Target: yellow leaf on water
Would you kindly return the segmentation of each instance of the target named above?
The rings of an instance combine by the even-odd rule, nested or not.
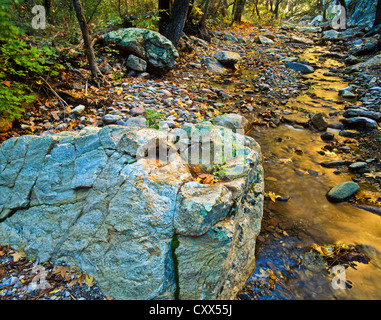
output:
[[[328,247],[321,246],[315,243],[312,243],[311,245],[312,249],[313,249],[323,256],[328,256],[332,255],[332,247],[330,246],[326,246]]]
[[[265,197],[269,197],[273,202],[275,202],[277,198],[281,197],[280,196],[271,191],[268,192],[264,194]]]
[[[273,182],[279,181],[274,177],[266,177],[265,180],[270,181],[275,181]]]

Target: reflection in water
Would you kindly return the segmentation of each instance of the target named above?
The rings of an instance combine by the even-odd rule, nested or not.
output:
[[[261,268],[274,264],[279,271],[298,272],[297,281],[288,288],[299,299],[313,298],[326,299],[334,298],[361,299],[381,299],[381,268],[381,231],[381,217],[366,211],[358,209],[347,203],[334,204],[327,201],[325,195],[329,188],[337,184],[350,180],[350,175],[345,173],[338,175],[333,174],[334,169],[323,168],[319,163],[327,160],[327,156],[317,153],[325,143],[316,135],[307,130],[302,133],[289,126],[280,126],[274,129],[262,129],[251,134],[260,144],[265,157],[264,168],[266,177],[273,177],[265,182],[266,193],[271,191],[282,196],[287,194],[290,198],[287,202],[267,201],[266,209],[270,219],[278,219],[278,237],[269,237],[270,241],[258,242],[257,268],[254,274],[254,278]],[[309,249],[312,243],[318,243],[324,245],[338,243],[359,245],[371,259],[371,263],[366,265],[358,264],[357,270],[346,269],[346,278],[352,282],[352,288],[347,290],[333,290],[331,285],[332,275],[326,273],[324,266],[311,271],[311,266],[307,266],[305,270],[301,269],[300,259],[308,260],[303,253]],[[264,236],[270,230],[262,230]],[[294,152],[302,149],[302,154]],[[271,232],[277,228],[270,228]]]
[[[273,192],[278,195],[290,197],[287,202],[266,200],[262,231],[257,240],[257,267],[247,286],[251,291],[250,298],[265,299],[381,299],[381,216],[354,207],[348,203],[330,203],[325,196],[328,190],[335,185],[351,180],[351,174],[342,169],[342,174],[334,174],[335,169],[324,168],[318,164],[325,161],[338,159],[334,153],[323,154],[318,153],[325,144],[317,133],[302,129],[298,130],[289,125],[282,125],[275,128],[265,128],[254,130],[251,134],[261,145],[264,156],[265,186],[266,192]],[[318,112],[328,112],[342,109],[341,100],[336,92],[344,86],[339,77],[328,77],[323,75],[333,66],[340,67],[338,63],[330,59],[323,60],[318,58],[324,52],[322,48],[318,48],[318,53],[314,52],[315,48],[307,50],[300,58],[315,63],[322,68],[307,77],[315,83],[313,89],[295,99],[290,99],[288,106],[295,106],[304,110]],[[371,260],[368,264],[357,263],[357,267],[345,269],[346,289],[334,289],[332,282],[338,276],[327,271],[327,267],[320,255],[310,250],[312,242],[324,245],[339,243],[358,246]]]

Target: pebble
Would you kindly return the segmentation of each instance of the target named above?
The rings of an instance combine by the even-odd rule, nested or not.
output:
[[[334,187],[330,189],[326,195],[327,199],[332,202],[339,202],[344,201],[347,199],[359,190],[359,188],[360,188],[358,184],[352,181],[348,181],[350,182],[345,182]]]
[[[102,118],[104,123],[107,124],[113,124],[117,122],[117,121],[122,119],[122,117],[118,115],[108,114],[106,115]]]
[[[359,162],[356,162],[351,164],[348,168],[353,171],[356,171],[363,168],[367,166],[367,162],[362,162],[363,161]]]

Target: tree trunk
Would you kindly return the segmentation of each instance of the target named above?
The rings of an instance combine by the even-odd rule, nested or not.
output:
[[[210,1],[211,0],[206,0],[204,4],[203,13],[203,14],[199,22],[199,27],[201,31],[205,26],[206,19],[209,5]]]
[[[327,21],[326,10],[327,12],[326,0],[321,0],[322,12],[323,12],[322,16],[323,14],[323,22],[326,22]]]
[[[258,7],[258,0],[255,0],[254,4],[254,8],[253,12],[255,9],[255,12],[259,20],[261,19]]]
[[[101,73],[97,65],[95,56],[93,48],[91,44],[91,41],[88,28],[84,14],[83,8],[81,3],[80,0],[72,0],[76,13],[77,18],[80,26],[84,42],[85,48],[85,52],[87,56],[91,72],[94,77],[98,77]]]
[[[159,32],[162,34],[164,34],[166,28],[169,22],[170,13],[170,9],[171,1],[169,0],[159,0],[158,4],[159,14],[160,19],[159,22]]]
[[[181,36],[184,26],[187,15],[187,13],[189,6],[189,0],[175,0],[173,4],[172,11],[169,20],[169,22],[165,30],[164,35],[167,38],[172,42],[175,47],[177,47],[178,42]]]
[[[279,13],[279,6],[282,0],[277,0],[275,5],[274,12],[275,18],[278,19]]]
[[[236,2],[234,14],[233,18],[233,22],[240,23],[241,21],[242,15],[246,1],[247,0],[237,0]]]
[[[218,7],[220,8],[221,13],[222,17],[226,17],[228,14],[228,10],[229,4],[228,6],[227,0],[220,0],[220,3]]]
[[[376,27],[377,25],[381,25],[381,0],[378,0],[376,12],[376,16],[373,27]]]
[[[45,11],[45,12],[47,20],[48,23],[52,23],[51,14],[51,0],[44,0],[43,5],[44,3]]]
[[[188,22],[192,11],[194,6],[194,1],[196,0],[190,0],[189,5],[189,6],[186,19],[186,23]]]

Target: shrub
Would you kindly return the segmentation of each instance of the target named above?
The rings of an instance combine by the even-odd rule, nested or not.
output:
[[[10,22],[9,8],[11,4],[11,0],[4,0],[0,5],[0,64],[2,72],[0,74],[0,117],[10,120],[21,117],[21,115],[24,110],[23,105],[34,101],[35,97],[32,93],[31,86],[41,83],[38,76],[53,75],[58,75],[57,71],[53,70],[53,67],[63,68],[61,65],[56,65],[46,57],[54,56],[54,50],[47,47],[40,48],[28,46],[26,42],[19,39],[22,31]]]

